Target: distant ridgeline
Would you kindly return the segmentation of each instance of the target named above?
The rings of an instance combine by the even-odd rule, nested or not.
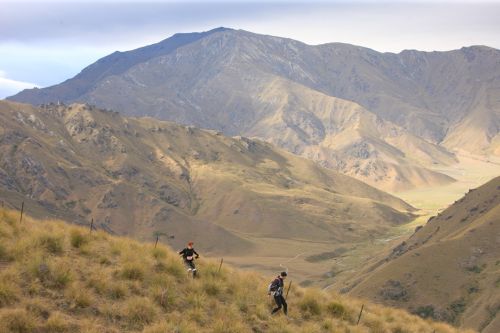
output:
[[[223,28],[202,33],[177,34],[156,44],[126,52],[116,52],[83,69],[77,76],[57,85],[41,89],[29,89],[9,98],[15,101],[37,104],[61,101],[66,103],[85,102],[133,116],[147,116],[220,131],[227,135],[241,135],[261,138],[296,154],[318,161],[324,166],[355,177],[384,190],[398,191],[423,186],[450,183],[453,179],[431,169],[456,163],[455,152],[464,151],[484,155],[500,155],[498,134],[500,102],[499,65],[500,51],[486,46],[473,46],[446,52],[424,52],[407,50],[398,54],[377,52],[367,48],[341,43],[334,43],[312,46],[294,40]]]

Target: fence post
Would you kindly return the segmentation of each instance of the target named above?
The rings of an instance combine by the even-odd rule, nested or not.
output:
[[[20,218],[20,224],[22,221],[24,209],[24,202],[23,200],[22,204]]]
[[[90,230],[89,234],[91,234],[93,229],[94,219],[92,218],[90,226]]]
[[[223,258],[221,258],[221,260],[218,270],[217,274],[218,273],[220,273],[223,262]]]
[[[287,290],[285,299],[289,298],[288,297],[289,292],[291,288],[292,282],[292,280],[291,280],[288,287],[288,290]]]
[[[358,317],[357,324],[355,325],[358,325],[360,321],[363,311],[364,307],[364,305],[363,303]]]

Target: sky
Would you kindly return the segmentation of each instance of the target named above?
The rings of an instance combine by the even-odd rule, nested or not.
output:
[[[425,51],[458,49],[463,46],[483,44],[500,49],[500,0],[475,1],[471,0],[454,1],[390,0],[383,1],[365,0],[267,1],[238,0],[228,1],[130,0],[126,1],[110,0],[50,0],[0,0],[0,99],[26,88],[51,86],[70,78],[98,59],[117,50],[124,51],[155,43],[179,32],[207,31],[220,26],[291,38],[310,44],[318,44],[330,42],[343,42],[367,47],[383,52],[399,52],[405,49],[416,49]]]

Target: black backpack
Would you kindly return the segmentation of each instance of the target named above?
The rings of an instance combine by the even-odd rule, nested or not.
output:
[[[268,288],[268,292],[271,293],[278,291],[279,287],[279,279],[275,278],[269,285]]]

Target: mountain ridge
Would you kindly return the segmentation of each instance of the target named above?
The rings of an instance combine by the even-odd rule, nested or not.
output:
[[[255,34],[241,30],[219,30],[175,49],[171,52],[136,64],[123,73],[110,76],[95,83],[91,91],[76,98],[65,98],[65,92],[49,98],[69,102],[77,100],[106,108],[119,110],[127,115],[142,116],[146,115],[194,126],[218,130],[227,135],[246,135],[252,123],[258,121],[262,113],[259,92],[277,79],[286,80],[328,96],[354,102],[382,119],[421,139],[422,146],[427,143],[437,145],[451,153],[462,150],[479,154],[498,154],[500,106],[494,97],[498,93],[496,69],[500,58],[500,51],[491,48],[473,47],[444,52],[403,51],[398,54],[380,52],[347,44],[325,44],[313,46],[289,39]],[[389,182],[370,183],[383,189],[392,191],[425,185],[427,183],[396,176],[389,169],[381,178],[404,179],[400,185]],[[34,103],[45,100],[42,94],[56,88],[26,91],[9,99]],[[79,90],[69,82],[56,89]],[[417,167],[430,170],[435,166],[416,163]],[[300,102],[307,111],[307,100]],[[375,172],[367,179],[380,177]],[[266,113],[278,111],[270,108]],[[406,149],[405,154],[413,153]]]

